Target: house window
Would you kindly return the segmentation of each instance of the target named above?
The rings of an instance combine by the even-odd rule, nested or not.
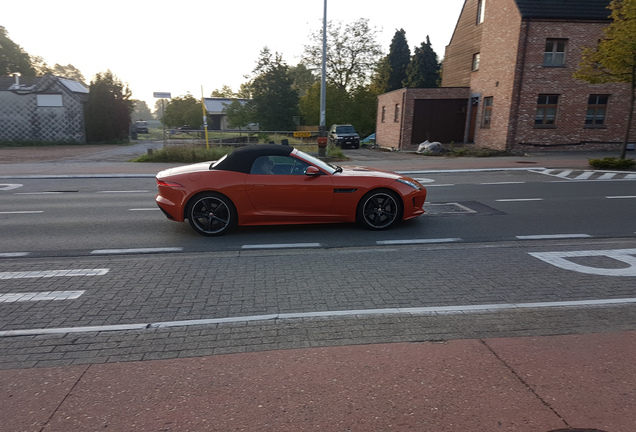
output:
[[[399,122],[400,116],[400,105],[398,104],[395,105],[394,122]]]
[[[37,94],[36,97],[38,107],[63,107],[62,95],[60,94]]]
[[[381,122],[384,123],[385,123],[386,109],[386,107],[384,106],[382,106],[381,113]]]
[[[556,124],[557,110],[559,95],[557,94],[540,94],[538,97],[537,106],[534,123],[535,127],[554,127]]]
[[[473,53],[472,64],[472,71],[477,71],[479,70],[480,58],[480,53],[475,53],[474,55]]]
[[[477,13],[476,24],[478,25],[482,23],[483,23],[484,19],[485,11],[485,0],[478,0],[477,9]]]
[[[610,95],[590,95],[588,101],[587,110],[585,120],[585,127],[601,127],[605,125],[605,121],[609,96]]]
[[[493,102],[493,97],[485,97],[483,101],[483,106],[481,126],[483,128],[490,128],[491,122]]]
[[[544,55],[543,66],[554,67],[559,67],[565,65],[565,58],[567,43],[567,39],[547,39],[545,49]]]

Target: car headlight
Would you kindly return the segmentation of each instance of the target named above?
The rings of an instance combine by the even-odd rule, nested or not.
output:
[[[397,181],[418,190],[422,189],[422,186],[417,183],[416,182],[400,178],[396,180]]]

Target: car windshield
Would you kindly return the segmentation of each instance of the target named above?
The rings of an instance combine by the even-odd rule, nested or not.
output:
[[[323,161],[317,158],[306,153],[296,149],[296,154],[307,161],[313,164],[322,169],[330,174],[334,174],[338,169],[337,167]]]
[[[217,166],[217,165],[228,157],[228,154],[226,154],[216,161],[215,161],[211,164],[210,169],[212,169]]]
[[[353,134],[355,133],[355,129],[351,125],[348,125],[344,126],[340,126],[336,127],[336,133],[340,133],[342,134],[346,133],[349,134]]]

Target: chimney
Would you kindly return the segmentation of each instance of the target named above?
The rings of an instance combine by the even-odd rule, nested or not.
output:
[[[12,74],[15,78],[15,82],[16,86],[20,86],[20,78],[21,74],[18,72],[13,73]]]

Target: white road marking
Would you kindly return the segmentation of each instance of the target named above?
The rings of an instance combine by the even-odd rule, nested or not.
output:
[[[10,252],[6,253],[0,253],[0,258],[6,258],[21,257],[28,256],[29,254],[29,252]]]
[[[67,270],[56,270],[34,271],[6,272],[0,272],[0,280],[14,279],[35,278],[67,277],[86,276],[98,276],[103,275],[109,272],[109,269],[71,269]]]
[[[435,187],[442,187],[455,186],[455,184],[428,184],[427,183],[426,188]]]
[[[0,212],[0,214],[32,214],[43,213],[43,211],[3,211],[5,212]]]
[[[0,191],[6,191],[18,188],[24,186],[21,184],[0,184]]]
[[[583,180],[588,179],[594,175],[596,173],[593,171],[584,171],[584,172],[580,174],[573,179],[578,180]]]
[[[292,248],[306,248],[321,247],[321,243],[289,243],[287,244],[263,244],[243,245],[241,249],[271,249]]]
[[[500,202],[517,202],[536,201],[541,201],[544,199],[542,198],[520,198],[518,199],[498,199],[495,201]]]
[[[10,293],[0,294],[0,303],[9,303],[31,301],[47,301],[70,300],[79,298],[85,291],[82,290],[78,291],[58,291],[19,293]]]
[[[493,304],[458,305],[429,307],[397,308],[375,309],[288,313],[204,319],[116,325],[77,327],[47,328],[0,331],[0,337],[41,335],[42,334],[57,334],[116,331],[142,330],[159,328],[208,325],[257,321],[315,318],[320,317],[325,318],[367,315],[405,315],[409,316],[430,315],[463,315],[469,313],[483,313],[507,310],[525,309],[564,308],[576,308],[602,306],[621,306],[636,303],[636,298],[617,298],[615,299],[600,299],[548,302],[509,303]]]
[[[61,194],[64,192],[52,192],[43,191],[39,192],[20,192],[14,194],[16,195],[46,195]]]
[[[548,252],[528,253],[531,255],[549,264],[568,270],[589,274],[607,276],[623,276],[632,277],[636,276],[636,249],[617,249],[615,250],[596,250],[580,251],[558,252]],[[618,261],[628,265],[628,267],[616,268],[602,268],[583,265],[575,263],[566,258],[576,258],[577,257],[607,257]]]
[[[108,190],[104,191],[99,191],[95,193],[100,193],[104,194],[113,193],[115,194],[120,193],[145,193],[150,192],[147,190]]]
[[[631,199],[636,198],[636,194],[635,196],[607,196],[604,198],[611,199]]]
[[[92,250],[91,254],[99,255],[118,254],[127,254],[150,253],[177,252],[183,251],[183,247],[165,247],[163,248],[141,248],[119,249],[110,249]]]
[[[462,238],[440,238],[436,239],[417,239],[395,240],[390,240],[376,241],[376,244],[381,245],[387,245],[410,244],[418,244],[441,243],[445,243],[462,241]]]
[[[499,185],[518,184],[524,184],[527,182],[508,181],[504,181],[500,182],[490,182],[480,183],[478,184],[485,185]]]
[[[128,210],[130,211],[156,211],[161,210],[157,207],[152,207],[154,208],[134,208]]]
[[[548,235],[530,235],[516,236],[517,239],[524,240],[529,240],[550,239],[559,239],[582,238],[590,238],[591,236],[587,234],[552,234]]]

